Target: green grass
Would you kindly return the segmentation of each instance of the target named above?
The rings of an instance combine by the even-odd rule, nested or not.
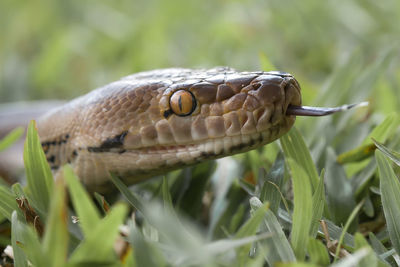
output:
[[[0,102],[49,98],[69,99],[136,71],[165,67],[209,67],[227,65],[241,70],[276,69],[293,73],[302,86],[303,103],[307,105],[331,106],[368,100],[371,106],[323,118],[297,118],[296,127],[278,141],[252,152],[234,156],[225,161],[208,162],[154,179],[128,189],[114,176],[113,181],[124,197],[109,206],[101,195],[91,198],[68,166],[64,167],[65,180],[54,182],[42,152],[33,125],[29,128],[24,157],[27,171],[27,185],[0,183],[0,220],[2,229],[11,229],[11,236],[5,231],[0,233],[0,246],[13,245],[16,266],[63,266],[267,266],[396,266],[400,264],[399,187],[400,137],[399,131],[400,89],[399,27],[400,1],[347,0],[333,1],[306,0],[302,1],[276,0],[196,1],[192,0],[150,1],[59,1],[36,0],[22,3],[6,0],[0,3]],[[0,142],[2,153],[22,132],[17,130]],[[80,222],[73,224],[71,216],[76,216]],[[324,220],[327,230],[321,227],[319,220]],[[114,250],[116,239],[122,249]],[[25,204],[18,208],[16,197]],[[122,236],[120,227],[125,224]]]
[[[26,188],[16,184],[11,188],[1,185],[0,213],[11,222],[11,238],[9,242],[13,245],[15,266],[28,266],[28,261],[34,266],[81,266],[104,264],[108,266],[191,266],[195,265],[208,266],[263,266],[266,261],[269,265],[290,266],[326,266],[333,261],[335,266],[353,266],[354,262],[364,266],[389,266],[398,258],[400,228],[398,216],[400,185],[390,161],[398,162],[397,154],[378,142],[376,156],[380,185],[371,183],[359,198],[358,205],[348,216],[344,228],[333,223],[344,216],[339,213],[342,202],[325,202],[323,179],[329,174],[323,172],[316,177],[317,186],[312,190],[310,174],[317,170],[301,135],[295,128],[281,140],[286,160],[280,155],[269,173],[259,172],[257,184],[246,183],[246,192],[233,180],[224,198],[225,202],[239,202],[245,212],[237,213],[238,209],[229,209],[229,204],[218,210],[218,194],[211,203],[204,203],[204,197],[214,191],[211,185],[199,189],[202,193],[192,195],[203,199],[200,209],[207,209],[209,214],[187,212],[188,205],[180,205],[179,197],[188,192],[195,179],[204,179],[204,169],[209,169],[208,163],[187,170],[183,173],[171,173],[164,179],[137,186],[132,192],[114,175],[112,180],[128,201],[124,203],[119,202],[104,210],[97,205],[81,184],[68,165],[64,167],[64,180],[49,181],[47,162],[42,160],[43,154],[33,122],[29,126],[24,155],[29,180]],[[362,229],[360,224],[377,220],[379,214],[383,215],[387,224],[387,228]],[[267,195],[263,191],[266,185],[271,185],[272,178],[279,194]],[[320,219],[331,225],[327,230],[331,240],[325,245],[328,238],[322,228],[317,232]],[[177,189],[176,195],[171,195],[175,184],[181,184],[186,179],[190,187]],[[368,217],[367,200],[376,202],[371,204],[377,214]],[[273,203],[279,203],[272,211],[268,202],[261,203],[262,195]],[[227,216],[238,221],[233,228],[230,220],[221,220]],[[66,195],[67,187],[72,206],[68,206]],[[220,180],[207,180],[216,187]],[[16,206],[15,198],[24,203],[21,207]],[[78,217],[78,223],[72,223],[71,215]],[[293,191],[286,187],[292,178]],[[218,220],[211,233],[210,223]],[[128,210],[129,206],[136,211],[129,216]],[[126,224],[126,230],[121,232],[121,224]],[[105,204],[98,194],[99,204]],[[339,245],[329,245],[337,239]],[[349,227],[357,220],[354,230]],[[345,215],[348,207],[341,207]],[[280,206],[278,199],[285,197]],[[377,185],[380,192],[372,190]],[[115,248],[116,243],[120,243],[120,249]],[[327,160],[335,160],[327,155]],[[368,160],[375,161],[372,155]],[[370,242],[364,237],[369,235]],[[335,209],[339,212],[329,212]]]

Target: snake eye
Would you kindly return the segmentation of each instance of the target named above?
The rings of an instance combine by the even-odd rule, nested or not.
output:
[[[195,110],[196,106],[196,102],[195,98],[191,92],[184,90],[178,90],[171,95],[170,100],[170,107],[175,114],[179,116],[187,116],[189,115]]]

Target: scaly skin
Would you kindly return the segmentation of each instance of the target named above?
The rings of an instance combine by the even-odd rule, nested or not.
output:
[[[277,72],[238,72],[229,68],[217,68],[209,70],[167,69],[137,73],[95,90],[46,114],[38,120],[38,129],[44,151],[52,169],[57,173],[61,165],[69,163],[90,191],[105,192],[110,191],[109,180],[109,173],[114,172],[128,184],[136,183],[154,175],[200,162],[251,150],[276,140],[291,128],[295,120],[295,116],[285,114],[289,105],[301,106],[301,96],[299,83],[289,74]],[[173,93],[181,89],[190,91],[195,99],[195,109],[189,116],[179,116],[173,113],[170,106],[170,98]]]

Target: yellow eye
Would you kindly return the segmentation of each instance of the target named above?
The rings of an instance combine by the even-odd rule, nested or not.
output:
[[[195,110],[196,106],[196,101],[192,93],[188,91],[184,90],[178,90],[171,95],[170,100],[170,107],[171,109],[176,115],[181,116],[185,116],[189,115]]]

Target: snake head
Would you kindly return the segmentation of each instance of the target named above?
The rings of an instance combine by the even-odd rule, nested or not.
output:
[[[75,140],[76,144],[90,144],[77,155],[90,154],[85,157],[95,162],[106,161],[94,168],[98,172],[84,175],[98,178],[111,171],[126,177],[125,181],[130,184],[166,171],[208,160],[247,151],[274,141],[288,131],[294,123],[296,116],[286,114],[288,107],[301,105],[300,85],[292,75],[280,72],[240,72],[227,68],[218,68],[209,70],[169,69],[141,73],[130,76],[90,93],[86,96],[85,109],[79,115],[81,133]],[[78,173],[90,168],[83,164],[75,169]]]
[[[169,76],[152,77],[152,84],[147,83],[146,88],[136,88],[127,94],[135,94],[129,98],[136,100],[136,110],[127,112],[132,115],[129,129],[125,130],[124,139],[121,143],[124,154],[138,153],[138,164],[145,174],[147,169],[154,174],[154,169],[173,169],[210,159],[222,157],[233,154],[247,151],[271,142],[283,135],[290,129],[295,120],[295,116],[286,114],[288,107],[301,105],[300,85],[292,75],[280,72],[238,72],[231,69],[219,68],[210,70],[188,71],[180,69],[168,70]],[[146,95],[151,93],[152,97],[145,101]],[[146,106],[146,101],[151,104]]]
[[[165,89],[159,102],[161,118],[155,125],[158,134],[157,139],[165,144],[196,145],[208,144],[208,148],[214,147],[201,152],[209,156],[216,155],[223,155],[245,151],[275,140],[288,131],[295,121],[295,116],[287,115],[286,111],[289,106],[301,105],[300,86],[292,75],[280,72],[236,72],[229,69],[223,73],[219,70],[214,75],[208,74],[208,78],[197,81],[194,77],[181,83],[176,83]],[[186,106],[185,112],[180,112],[180,107]]]

